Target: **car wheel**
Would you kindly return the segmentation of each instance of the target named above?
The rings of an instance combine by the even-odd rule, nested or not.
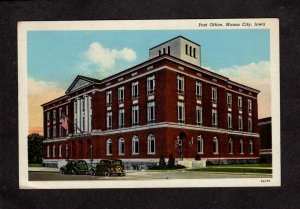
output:
[[[74,176],[75,175],[77,174],[77,171],[74,169],[72,169],[71,172]]]
[[[107,168],[104,172],[104,176],[110,176],[111,174],[109,170]]]
[[[95,173],[96,175],[95,169],[91,169],[90,172],[91,175],[94,176],[95,176]]]
[[[60,173],[63,174],[65,174],[66,173],[64,169],[60,169]]]

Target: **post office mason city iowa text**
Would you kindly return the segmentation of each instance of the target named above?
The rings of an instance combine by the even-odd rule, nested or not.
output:
[[[66,91],[65,95],[42,105],[44,117],[43,161],[48,167],[65,165],[67,159],[84,159],[96,163],[103,159],[117,158],[122,159],[127,169],[134,168],[142,169],[151,164],[158,162],[162,154],[167,160],[171,153],[178,160],[193,160],[198,153],[201,159],[215,164],[236,163],[248,163],[258,161],[260,141],[257,124],[258,119],[257,100],[258,90],[233,81],[228,78],[205,69],[201,67],[201,46],[182,36],[178,36],[154,47],[149,50],[149,60],[111,76],[101,80],[78,75]]]

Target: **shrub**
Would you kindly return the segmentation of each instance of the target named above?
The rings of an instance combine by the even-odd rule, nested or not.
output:
[[[175,159],[172,153],[169,157],[168,163],[168,167],[171,168],[173,168],[175,164]]]
[[[160,156],[159,164],[159,168],[163,168],[167,166],[166,165],[165,159],[163,155]]]

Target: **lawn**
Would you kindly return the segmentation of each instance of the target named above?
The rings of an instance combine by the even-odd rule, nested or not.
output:
[[[28,167],[43,167],[43,165],[41,164],[28,164]]]

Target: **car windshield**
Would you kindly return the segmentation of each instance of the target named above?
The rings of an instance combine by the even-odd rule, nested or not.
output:
[[[111,164],[120,165],[123,163],[119,160],[116,160],[111,162],[113,163]]]
[[[86,162],[84,161],[78,161],[78,164],[86,164]]]

